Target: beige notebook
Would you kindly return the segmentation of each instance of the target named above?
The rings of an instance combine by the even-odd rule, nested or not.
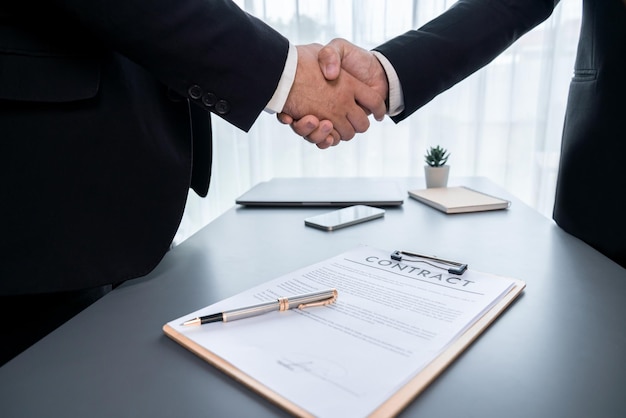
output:
[[[506,209],[510,206],[511,202],[507,200],[492,196],[464,186],[457,186],[459,187],[431,188],[408,191],[409,196],[419,201],[446,213],[462,213]]]

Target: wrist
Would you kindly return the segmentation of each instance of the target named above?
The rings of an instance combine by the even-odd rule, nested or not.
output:
[[[264,109],[269,113],[280,113],[284,107],[295,79],[298,57],[297,47],[290,43],[289,44],[289,49],[284,69],[274,94]]]
[[[387,107],[387,114],[390,116],[394,116],[400,113],[404,110],[404,103],[402,89],[398,76],[392,64],[384,55],[375,50],[371,52],[380,64],[383,70],[383,76],[385,80],[387,88],[387,94],[385,99],[385,103]]]

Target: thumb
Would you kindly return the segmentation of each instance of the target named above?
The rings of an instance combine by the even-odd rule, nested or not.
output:
[[[318,54],[318,61],[322,72],[328,81],[335,80],[339,75],[341,67],[341,63],[344,53],[344,40],[338,38],[333,40],[321,49]]]

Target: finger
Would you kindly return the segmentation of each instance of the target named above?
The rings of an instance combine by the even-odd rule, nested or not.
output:
[[[356,106],[348,112],[347,117],[348,120],[354,129],[356,133],[361,133],[366,132],[370,125],[367,113],[359,106]],[[353,137],[344,137],[342,134],[342,140],[348,140]]]
[[[333,124],[328,120],[323,120],[319,122],[319,126],[315,129],[306,134],[307,140],[314,143],[319,143],[325,141],[330,137],[330,141],[332,144],[332,137],[330,135],[332,130],[333,132]]]
[[[325,143],[329,146],[328,147],[337,145],[341,142],[341,138],[339,134],[336,130],[333,129],[326,139]]]
[[[292,117],[289,115],[285,113],[277,113],[276,115],[279,122],[287,125],[291,125],[294,121]]]
[[[331,138],[330,136],[325,139],[325,140],[318,143],[315,145],[320,149],[326,149],[332,146],[333,144],[332,136]]]
[[[318,54],[318,60],[322,72],[327,80],[335,80],[339,75],[344,52],[345,40],[337,38],[338,39],[334,39],[321,49]]]
[[[300,136],[307,137],[317,130],[320,126],[320,121],[315,116],[311,115],[305,115],[301,119],[295,120],[291,123],[291,127],[294,132]],[[332,123],[331,128],[327,130],[332,129]]]
[[[352,139],[355,135],[357,131],[357,127],[361,127],[363,124],[363,120],[358,118],[358,116],[353,117],[354,121],[350,119],[349,115],[345,115],[347,117],[340,121],[335,123],[334,126],[338,133],[341,140],[348,140]],[[367,116],[364,117],[368,124]],[[353,110],[354,113],[359,113],[357,112]]]
[[[386,114],[387,110],[384,98],[374,90],[360,82],[360,86],[355,89],[355,99],[358,104],[364,108],[366,112],[373,114],[375,119],[378,121],[382,121]]]
[[[370,122],[368,117],[369,113],[367,109],[364,109],[364,106],[358,103],[359,97],[371,105],[374,105],[377,99],[381,100],[379,95],[372,89],[360,82],[350,75],[344,72],[341,76],[342,81],[348,85],[349,85],[349,91],[353,93],[352,103],[353,104],[347,107],[345,115],[349,125],[353,128],[356,133],[361,133],[366,131],[370,127]],[[340,127],[337,123],[335,127],[341,135],[341,140],[348,140],[350,139],[355,135],[349,136],[344,135]],[[363,93],[359,91],[363,89]]]
[[[337,131],[333,129],[331,133],[330,133],[322,146],[318,145],[319,149],[324,149],[329,147],[338,145],[341,141],[341,137]]]

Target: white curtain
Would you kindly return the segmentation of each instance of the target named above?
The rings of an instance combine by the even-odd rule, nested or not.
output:
[[[490,64],[437,98],[397,125],[387,118],[379,123],[372,119],[370,129],[352,140],[326,150],[319,150],[293,133],[289,127],[278,123],[274,115],[263,113],[248,134],[214,116],[213,174],[208,198],[200,199],[191,192],[175,245],[234,205],[235,198],[256,183],[276,177],[321,176],[342,176],[423,177],[423,156],[428,146],[440,145],[450,151],[451,176],[485,176],[546,216],[551,217],[559,156],[561,133],[569,83],[572,73],[580,25],[581,0],[563,0],[548,20],[528,33]],[[446,10],[454,1],[428,0],[237,0],[239,6],[267,23],[287,37],[293,44],[326,43],[337,36],[368,49],[410,29],[417,28]]]

